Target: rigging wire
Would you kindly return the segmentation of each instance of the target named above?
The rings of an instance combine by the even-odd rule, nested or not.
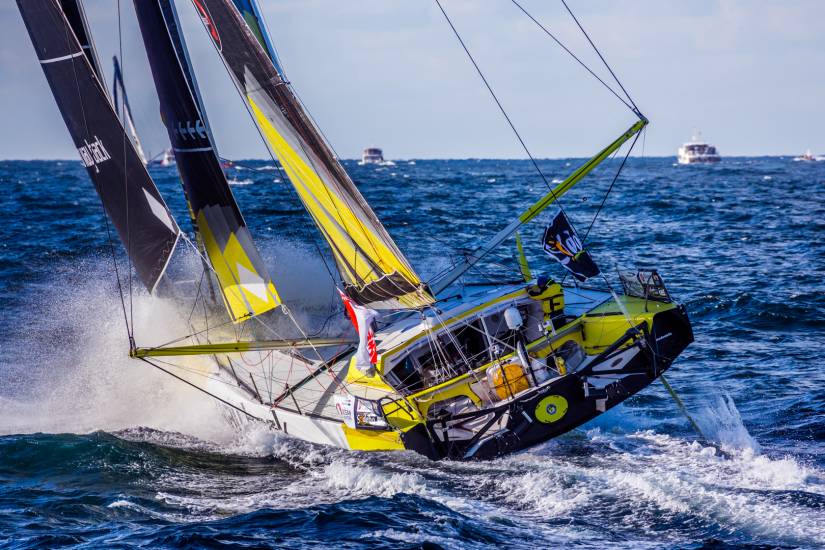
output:
[[[584,235],[581,240],[583,245],[586,240],[597,219],[605,204],[607,199],[613,188],[626,163],[630,154],[639,138],[639,132],[635,136],[633,141],[628,149],[605,194]]]
[[[107,233],[107,237],[117,280],[118,291],[120,299],[128,337],[131,345],[133,341],[133,336],[127,313],[124,294],[118,266],[117,257],[113,239],[111,233],[108,216],[102,196],[98,193],[99,197]],[[90,134],[86,112],[75,63],[79,61],[72,59],[71,64],[82,117],[87,136],[91,135]],[[66,26],[67,31],[65,35],[67,45],[71,45],[70,27]],[[96,171],[100,169],[95,166]]]
[[[130,344],[134,347],[134,324],[133,301],[133,286],[131,254],[132,248],[132,236],[130,220],[128,178],[128,172],[125,168],[123,171],[127,237],[127,266],[129,297],[129,319],[131,327],[129,330]],[[124,72],[125,61],[123,55],[122,26],[121,0],[117,0],[117,20],[118,42],[121,71]],[[126,157],[127,146],[126,142],[127,138],[125,128],[122,134],[122,151],[124,162]],[[125,117],[125,102],[122,102],[120,116],[121,124]]]
[[[617,170],[612,179],[610,184],[603,197],[601,202],[596,211],[584,235],[581,239],[582,247],[584,247],[585,242],[605,204],[607,199],[614,187],[629,157],[639,138],[639,132],[634,137]],[[565,271],[560,284],[564,284],[570,272]],[[574,280],[574,284],[578,286],[578,282]],[[616,152],[611,159],[615,158]],[[607,283],[609,288],[609,283]]]
[[[320,361],[324,357],[312,342],[310,337],[303,329],[288,307],[282,303],[281,308],[282,312],[286,315],[301,334],[304,339]],[[283,340],[285,339],[279,332],[256,315],[250,318],[257,322],[264,328],[270,332],[278,339]],[[337,379],[336,375],[329,373],[333,380],[345,393],[349,393],[347,388],[348,384]],[[200,251],[187,235],[181,233],[183,239],[188,245],[192,247],[196,254],[200,255]],[[170,343],[193,337],[199,333],[196,333],[184,336]],[[240,340],[241,333],[238,332],[238,327],[232,327],[235,331],[236,340]],[[230,320],[218,326],[223,326],[233,322]],[[209,269],[214,270],[210,264]],[[244,327],[239,328],[242,331]],[[208,327],[205,331],[209,331]]]
[[[570,8],[565,0],[560,0],[590,44],[607,69],[635,109],[635,112],[641,117],[639,110],[632,98],[614,72],[581,24]]]
[[[550,32],[548,28],[540,22],[531,14],[516,0],[511,0],[514,5],[520,10],[542,30],[546,34],[586,70],[630,110],[640,116],[638,109],[633,105],[623,98],[608,84],[577,56],[563,43],[554,34]]]
[[[564,211],[560,199],[556,196],[550,183],[515,126],[507,112],[504,108],[484,74],[448,15],[439,0],[434,0],[471,62],[476,70],[511,129],[539,175],[548,189],[561,210]]]

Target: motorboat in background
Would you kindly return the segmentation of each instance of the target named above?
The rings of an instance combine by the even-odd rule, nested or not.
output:
[[[721,157],[715,147],[701,140],[701,132],[694,132],[691,141],[684,144],[678,149],[678,164],[684,164],[707,163],[715,163],[720,161]]]
[[[395,163],[391,161],[386,161],[383,156],[383,152],[381,148],[373,147],[368,147],[362,151],[362,158],[358,165],[365,165],[372,164],[384,166],[388,166],[395,165]]]
[[[825,161],[825,156],[817,156],[812,154],[809,148],[803,155],[795,157],[793,160],[796,161],[806,161],[810,162],[815,161]]]
[[[364,149],[362,153],[362,158],[359,164],[363,165],[370,164],[380,164],[384,162],[383,153],[382,149],[375,147],[369,147]]]

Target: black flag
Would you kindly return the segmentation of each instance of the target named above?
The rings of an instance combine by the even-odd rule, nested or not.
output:
[[[560,211],[544,232],[543,245],[545,252],[558,261],[578,280],[582,282],[600,273],[599,269],[583,246],[581,241],[564,213]]]

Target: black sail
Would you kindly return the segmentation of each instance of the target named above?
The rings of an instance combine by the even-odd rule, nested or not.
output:
[[[168,0],[135,0],[134,4],[160,102],[161,111],[175,155],[178,171],[209,261],[216,274],[228,313],[236,322],[275,308],[280,304],[280,299],[233,196],[217,156],[199,103],[195,78],[188,61],[182,35],[174,11]]]
[[[106,212],[116,229],[141,280],[150,291],[154,289],[165,269],[179,235],[178,227],[126,134],[103,88],[56,0],[18,0],[17,4],[29,33],[38,58],[73,141],[101,199]]]

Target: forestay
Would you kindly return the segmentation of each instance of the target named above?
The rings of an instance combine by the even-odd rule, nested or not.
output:
[[[102,201],[105,210],[114,225],[141,280],[150,291],[154,289],[165,269],[179,234],[179,229],[124,130],[103,88],[64,14],[54,0],[18,0],[18,5],[43,70],[74,143]]]
[[[378,309],[417,308],[432,304],[433,297],[389,235],[323,139],[253,33],[241,17],[231,0],[192,0],[207,30],[249,108],[272,154],[277,157],[309,213],[331,247],[347,293],[357,303]]]
[[[281,301],[248,229],[222,169],[198,104],[195,91],[196,82],[184,51],[183,39],[171,6],[168,0],[134,0],[135,8],[159,98],[163,117],[174,152],[186,196],[209,261],[216,274],[227,310],[234,321],[239,322],[277,307]]]

